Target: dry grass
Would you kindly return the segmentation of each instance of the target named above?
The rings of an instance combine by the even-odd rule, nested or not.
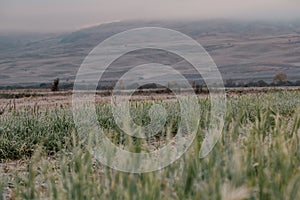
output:
[[[237,95],[230,97],[228,104],[228,109],[223,136],[211,153],[204,159],[199,159],[198,154],[202,140],[201,130],[206,128],[208,124],[207,118],[201,118],[198,136],[189,151],[176,162],[160,171],[142,174],[132,174],[118,172],[104,166],[91,155],[80,142],[76,136],[75,128],[68,107],[51,109],[46,112],[38,110],[34,107],[16,111],[0,116],[0,144],[1,170],[0,190],[6,199],[167,199],[299,199],[300,175],[299,165],[300,159],[299,153],[300,143],[300,92],[277,92],[267,94]],[[113,122],[109,104],[99,102],[97,109],[99,116],[99,121],[107,133],[116,144],[129,145],[128,149],[136,150],[137,143],[116,140],[113,135],[118,130]],[[147,101],[132,102],[143,120],[147,121],[147,109],[149,105]],[[203,117],[209,113],[209,101],[204,97],[199,100]],[[173,101],[167,101],[164,105],[171,110],[177,111]],[[173,118],[167,126],[176,125],[177,119]],[[14,155],[18,160],[14,161]]]

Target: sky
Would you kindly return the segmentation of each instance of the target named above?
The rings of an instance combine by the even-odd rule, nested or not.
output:
[[[135,19],[142,20],[181,20],[190,19],[194,20],[224,18],[229,19],[280,20],[300,19],[300,0],[202,0],[0,0],[0,32],[53,32],[77,30],[83,28],[109,22]]]

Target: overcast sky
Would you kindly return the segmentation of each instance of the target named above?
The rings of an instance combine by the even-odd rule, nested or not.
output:
[[[0,0],[0,32],[20,31],[33,32],[51,32],[72,30],[112,21],[135,19],[201,19],[214,18],[255,19],[272,19],[276,20],[287,19],[300,19],[300,0]]]

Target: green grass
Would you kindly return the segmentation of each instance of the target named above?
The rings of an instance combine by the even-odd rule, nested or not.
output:
[[[70,109],[64,108],[58,108],[54,110],[41,111],[37,107],[28,109],[24,111],[17,111],[0,116],[0,159],[4,162],[16,159],[25,159],[24,164],[6,170],[3,166],[0,182],[0,194],[10,195],[17,199],[294,199],[300,199],[300,134],[300,92],[278,92],[277,93],[248,95],[231,97],[227,103],[228,110],[222,137],[213,150],[205,159],[199,159],[198,154],[203,137],[202,133],[209,123],[208,117],[210,104],[208,99],[202,97],[199,101],[201,112],[200,126],[196,139],[190,149],[177,161],[171,165],[157,172],[138,174],[133,174],[118,172],[102,165],[88,152],[78,138]],[[115,144],[126,146],[131,151],[147,150],[145,146],[153,143],[134,139],[123,134],[119,137],[115,137],[116,133],[120,132],[113,119],[110,104],[97,105],[98,120],[105,132]],[[175,102],[161,102],[169,114],[166,122],[168,128],[160,133],[165,137],[155,137],[152,142],[160,148],[160,141],[167,139],[168,132],[175,134],[179,120],[178,116],[179,108]],[[137,124],[146,124],[150,121],[146,111],[150,108],[149,102],[132,102],[132,116]],[[135,148],[138,144],[142,148]]]

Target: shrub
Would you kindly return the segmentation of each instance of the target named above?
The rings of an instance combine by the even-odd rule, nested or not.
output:
[[[282,83],[286,82],[287,76],[285,73],[279,73],[275,75],[273,79],[273,82],[278,83]]]
[[[53,82],[52,86],[51,91],[58,91],[59,89],[59,78],[56,78]]]

